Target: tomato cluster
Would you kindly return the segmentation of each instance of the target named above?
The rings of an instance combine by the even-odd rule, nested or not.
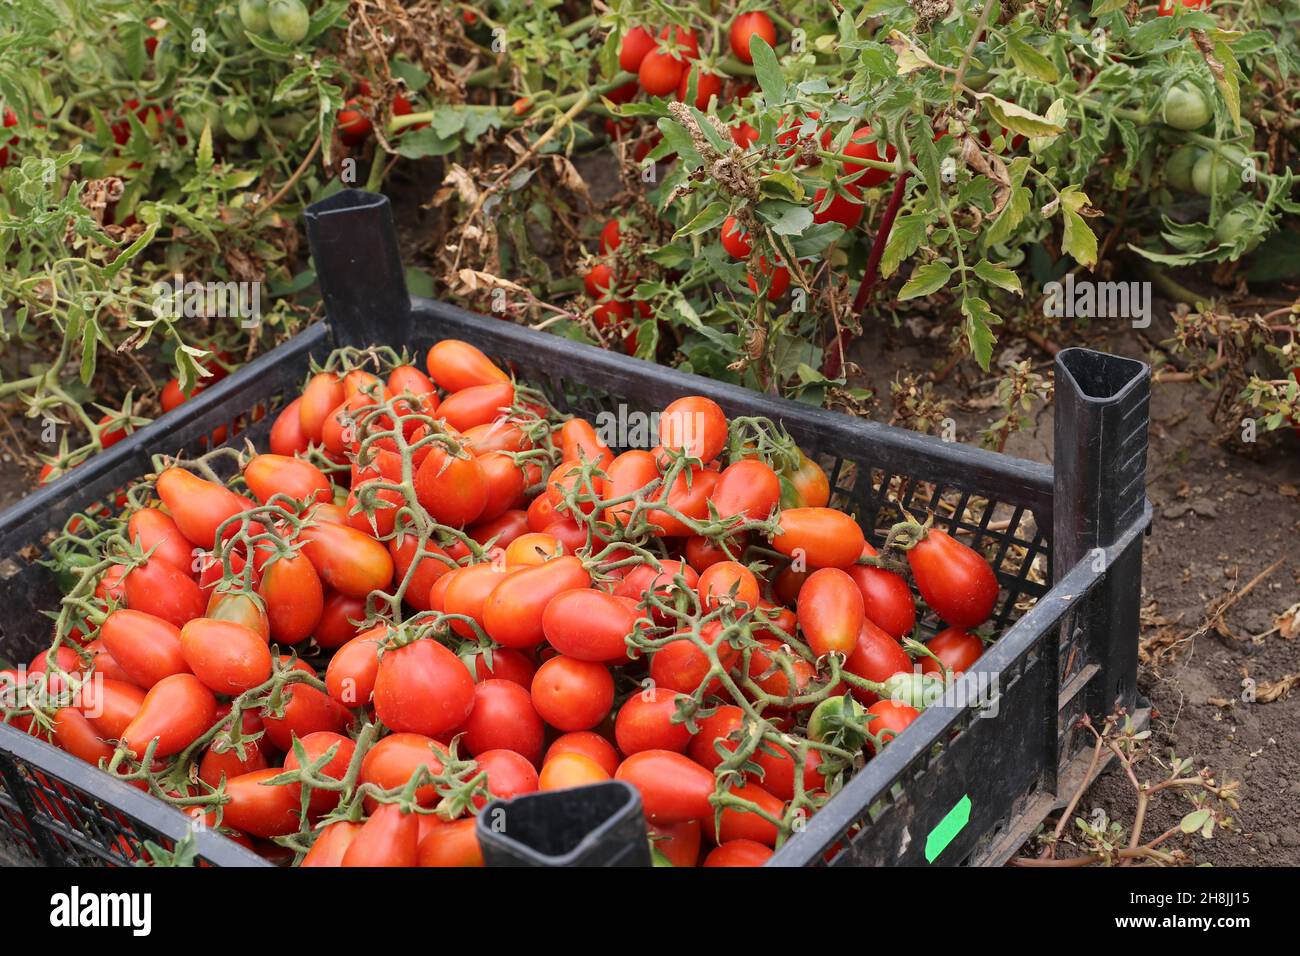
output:
[[[243,455],[222,448],[194,463],[174,464],[131,492],[123,521],[94,522],[83,534],[83,572],[69,589],[50,650],[4,680],[37,692],[6,704],[6,719],[194,814],[262,854],[307,865],[481,865],[472,817],[491,799],[621,778],[639,788],[659,862],[729,866],[760,864],[841,786],[856,765],[912,723],[946,674],[971,668],[984,646],[971,630],[989,619],[999,590],[992,568],[979,554],[942,531],[910,521],[894,527],[879,554],[852,517],[832,506],[824,471],[766,419],[729,417],[707,397],[683,396],[659,413],[654,445],[615,452],[589,420],[565,417],[469,343],[444,339],[429,349],[424,368],[352,350],[336,353],[274,420],[267,453]],[[950,626],[924,646],[911,640],[919,615],[909,576],[930,609]],[[233,456],[241,466],[235,478],[218,477]]]

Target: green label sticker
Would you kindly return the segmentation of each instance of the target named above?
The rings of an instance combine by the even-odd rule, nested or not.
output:
[[[928,835],[925,848],[925,855],[927,862],[932,863],[966,826],[970,819],[971,801],[967,794],[962,797]]]

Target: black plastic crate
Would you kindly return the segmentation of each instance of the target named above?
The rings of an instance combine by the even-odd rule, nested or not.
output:
[[[116,489],[152,471],[152,453],[198,453],[216,427],[253,423],[234,440],[263,444],[275,415],[302,387],[312,359],[322,360],[337,346],[389,345],[418,355],[443,337],[468,340],[545,391],[558,408],[591,417],[616,408],[654,412],[682,394],[707,394],[730,414],[763,415],[777,421],[827,470],[834,505],[853,511],[875,545],[903,510],[933,513],[936,525],[992,555],[1002,590],[993,616],[1000,636],[971,671],[995,689],[996,714],[978,715],[983,704],[929,707],[772,857],[771,866],[1002,863],[1081,779],[1088,763],[1075,722],[1084,712],[1099,718],[1121,706],[1141,720],[1135,687],[1142,537],[1152,514],[1144,493],[1150,369],[1142,362],[1077,348],[1056,357],[1055,468],[780,399],[627,357],[407,294],[387,198],[349,189],[311,207],[306,219],[328,319],[300,334],[0,515],[0,600],[22,612],[0,622],[0,656],[24,663],[48,642],[51,624],[39,611],[56,607],[60,595],[51,574],[37,563],[43,543],[74,513],[113,499]],[[142,838],[168,845],[187,834],[189,818],[40,741],[0,725],[0,861],[126,864],[138,857],[130,845]],[[216,865],[258,865],[262,859],[214,833],[199,832],[199,856]],[[932,634],[938,622],[929,617],[921,623]]]

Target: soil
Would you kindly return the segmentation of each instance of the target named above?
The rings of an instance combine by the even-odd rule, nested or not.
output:
[[[1152,704],[1152,754],[1167,760],[1170,751],[1210,770],[1217,782],[1240,781],[1239,833],[1219,831],[1207,842],[1196,836],[1173,840],[1198,861],[1222,865],[1295,865],[1300,863],[1300,687],[1270,704],[1251,700],[1273,682],[1300,675],[1300,632],[1287,639],[1274,627],[1280,614],[1300,602],[1300,564],[1289,547],[1300,527],[1300,442],[1290,430],[1261,442],[1264,453],[1249,457],[1214,442],[1219,429],[1209,418],[1215,394],[1197,383],[1175,382],[1153,385],[1147,489],[1154,511],[1151,533],[1144,545],[1142,642],[1153,658],[1140,665],[1139,690]],[[874,417],[888,417],[891,370],[923,371],[940,363],[939,351],[907,330],[876,327],[854,345],[850,355],[881,402]],[[935,393],[952,401],[958,440],[974,443],[991,418],[979,399],[989,392],[964,366]],[[1136,796],[1127,776],[1112,767],[1083,796],[1075,815],[1091,819],[1100,811],[1127,828],[1134,820]],[[1052,408],[1040,404],[1031,414],[1033,426],[1010,436],[1006,452],[1049,463],[1052,452]],[[1145,359],[1149,348],[1130,331],[1095,329],[1060,333],[1059,341],[1088,346]],[[1177,823],[1192,807],[1182,796],[1167,791],[1151,805],[1143,832],[1149,840]],[[1194,635],[1206,620],[1207,608],[1240,590],[1281,558],[1281,564],[1223,613],[1223,634],[1212,628]],[[1042,374],[1050,374],[1050,357],[1027,342],[1024,354]],[[1161,768],[1148,762],[1138,779],[1158,781]]]

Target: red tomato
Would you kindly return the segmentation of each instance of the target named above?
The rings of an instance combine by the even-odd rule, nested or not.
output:
[[[738,740],[728,740],[732,733],[740,730],[745,722],[744,710],[734,705],[722,705],[717,708],[713,714],[699,721],[699,732],[692,737],[687,751],[692,760],[709,770],[713,771],[722,761],[723,757],[717,752],[717,745],[721,744],[728,752],[734,753]]]
[[[337,115],[337,123],[341,138],[346,145],[355,146],[364,142],[370,135],[372,131],[372,124],[370,119],[358,109],[360,101],[355,97],[347,100],[347,108],[339,111]]]
[[[527,513],[517,508],[511,508],[491,520],[480,521],[468,528],[466,532],[469,537],[485,547],[491,546],[490,551],[498,548],[505,549],[517,539],[528,533]]]
[[[797,611],[798,623],[810,647],[819,657],[831,653],[850,654],[856,646],[858,635],[865,619],[862,596],[853,579],[845,572],[836,568],[823,568],[811,574],[800,590]]]
[[[420,867],[480,867],[484,865],[482,853],[477,840],[475,818],[471,817],[453,821],[430,832],[420,843],[418,857]]]
[[[609,780],[611,775],[591,758],[577,752],[566,752],[548,760],[543,764],[539,777],[538,790],[554,790],[586,785]]]
[[[642,62],[647,54],[656,48],[656,42],[653,34],[642,26],[635,26],[625,33],[620,43],[619,58],[620,69],[626,72],[635,73],[639,70]]]
[[[526,482],[523,471],[511,456],[503,453],[488,453],[477,458],[487,495],[487,499],[482,510],[475,520],[481,523],[493,521],[508,511],[523,503],[525,499]]]
[[[96,729],[80,711],[69,705],[56,710],[53,715],[52,737],[55,744],[67,752],[93,765],[99,765],[101,760],[109,760],[113,757],[114,748],[105,742]]]
[[[410,575],[403,598],[406,603],[417,610],[431,610],[428,600],[430,589],[435,581],[453,567],[438,556],[447,554],[444,550],[431,542],[421,545],[419,538],[413,533],[401,532],[388,542],[388,549],[395,565],[395,580],[400,583]],[[410,573],[411,564],[416,564],[414,572]],[[421,556],[416,560],[417,552]]]
[[[842,152],[846,155],[866,160],[892,162],[898,153],[893,146],[886,144],[885,155],[881,156],[877,144],[873,141],[874,133],[869,125],[856,130]],[[859,188],[870,188],[880,185],[889,179],[892,174],[888,171],[850,162],[845,162],[843,168],[845,176],[850,178],[850,183]],[[867,170],[859,176],[854,175],[863,170]]]
[[[730,518],[741,514],[746,520],[765,520],[780,500],[780,480],[774,470],[765,463],[754,459],[747,459],[733,463],[721,472],[712,496],[712,500],[721,518]]]
[[[332,502],[333,490],[328,479],[316,466],[300,458],[271,454],[255,455],[244,469],[244,479],[253,495],[259,502],[266,504],[275,494],[282,494],[300,502]]]
[[[541,532],[528,532],[512,540],[505,549],[504,558],[507,568],[537,566],[560,555],[563,549],[560,542],[555,536]]]
[[[380,651],[388,634],[388,625],[381,625],[361,633],[338,649],[330,660],[326,673],[325,682],[330,697],[343,706],[349,708],[369,706],[378,672]]]
[[[621,245],[620,226],[617,218],[607,221],[602,230],[599,241],[599,250],[603,253],[610,253]],[[634,83],[620,89],[630,89],[634,96],[636,90],[636,84]],[[573,421],[581,421],[579,418]]]
[[[879,683],[898,673],[912,672],[913,666],[911,659],[895,640],[869,620],[865,619],[858,636],[857,646],[844,664],[845,670],[860,677]],[[852,686],[852,695],[865,704],[870,704],[879,699],[873,692]]]
[[[515,400],[514,386],[507,381],[483,385],[471,386],[456,392],[443,401],[438,409],[438,417],[444,420],[452,427],[462,432],[476,426],[490,424],[508,413]]]
[[[782,554],[793,557],[801,551],[808,568],[831,567],[845,569],[851,567],[862,553],[865,538],[861,529],[853,518],[833,509],[821,507],[788,508],[779,515],[778,524],[783,532],[772,539],[773,547]]]
[[[708,515],[708,503],[717,482],[717,473],[698,466],[692,466],[679,474],[669,490],[667,501],[668,505],[687,519],[698,521],[706,519]],[[646,513],[646,520],[657,527],[656,537],[683,537],[692,534],[692,528],[672,513],[656,508]],[[653,496],[658,500],[663,495],[660,491]]]
[[[471,524],[482,514],[488,503],[489,490],[486,476],[477,458],[471,455],[453,456],[442,448],[435,445],[421,464],[414,477],[414,489],[419,503],[424,506],[432,518],[440,523],[459,528]]]
[[[760,597],[760,588],[757,578],[748,568],[738,562],[726,560],[712,564],[699,576],[698,589],[701,605],[706,613],[721,606],[743,609],[757,607]]]
[[[180,632],[181,651],[191,671],[214,693],[234,696],[258,686],[271,678],[272,660],[269,648],[260,634],[245,625],[228,621],[200,618],[187,623]]]
[[[816,223],[838,223],[850,232],[861,223],[865,207],[859,200],[858,187],[848,184],[842,184],[842,191],[832,191],[825,187],[818,189],[814,195],[813,206],[813,218]]]
[[[783,750],[777,755],[769,754],[765,746],[759,748],[752,758],[764,771],[761,782],[764,789],[783,800],[792,800],[794,795],[794,762],[792,756]],[[822,760],[820,752],[810,748],[805,759],[803,778],[803,789],[808,792],[814,792],[824,787],[825,783],[818,769]]]
[[[324,372],[312,376],[298,401],[301,432],[311,442],[320,443],[326,419],[345,399],[343,383],[337,374]]]
[[[685,723],[672,721],[678,711],[678,702],[686,699],[684,695],[653,686],[638,692],[628,699],[619,710],[615,722],[615,736],[620,751],[626,755],[648,750],[666,750],[684,754],[692,736]]]
[[[658,465],[654,455],[645,450],[630,450],[618,456],[604,468],[606,475],[603,491],[604,499],[611,500],[627,497],[644,489],[652,482],[657,481],[660,477]],[[611,505],[605,510],[604,520],[624,528],[636,507],[634,500]]]
[[[935,635],[926,646],[944,665],[955,673],[960,674],[970,669],[983,654],[984,644],[978,636],[958,627],[949,627]],[[920,661],[922,673],[938,673],[940,669],[939,664],[931,657],[922,657]]]
[[[767,286],[767,297],[769,301],[775,301],[785,294],[790,284],[790,275],[788,269],[778,262],[775,266],[770,264],[765,256],[760,256],[758,263],[759,273],[765,278]],[[747,283],[752,293],[758,295],[760,291],[760,281],[752,272],[747,275]]]
[[[363,759],[358,781],[389,790],[405,787],[421,767],[427,767],[430,773],[437,774],[443,770],[442,758],[447,755],[443,745],[422,734],[397,733],[381,739],[372,746]],[[422,807],[434,807],[439,799],[435,785],[431,783],[416,788],[415,799]],[[368,811],[378,804],[369,798],[366,803]]]
[[[545,730],[542,720],[533,707],[529,691],[508,680],[490,679],[474,685],[473,708],[460,729],[464,734],[463,743],[471,756],[497,749],[512,750],[537,765],[543,753]]]
[[[699,578],[694,569],[680,561],[672,560],[660,560],[661,571],[650,565],[638,565],[621,580],[613,592],[619,596],[641,601],[646,594],[652,591],[662,600],[670,604],[683,598],[678,592],[677,576],[681,576],[685,587],[692,592],[697,588]],[[659,621],[657,613],[655,622],[664,625],[669,623],[668,615],[662,615],[664,619]]]
[[[378,806],[355,835],[342,858],[341,867],[415,867],[419,865],[419,814],[404,812],[396,803]]]
[[[682,451],[689,456],[707,464],[719,455],[726,443],[728,431],[725,413],[716,402],[701,396],[688,396],[676,400],[667,406],[661,414],[659,422],[659,438],[663,449],[673,451]]]
[[[320,619],[315,630],[315,639],[323,649],[339,648],[357,634],[359,622],[363,622],[366,616],[365,599],[348,595],[335,591],[327,591]]]
[[[647,828],[654,850],[675,867],[694,867],[698,864],[701,841],[701,826],[699,821],[693,820],[671,825],[660,825],[648,824]]]
[[[583,419],[574,418],[564,423],[560,430],[562,461],[581,461],[598,462],[602,468],[612,462],[614,457],[607,445],[603,442],[590,422]]]
[[[536,672],[530,689],[534,708],[548,724],[562,731],[586,730],[596,726],[608,715],[613,703],[614,683],[608,668],[602,664],[559,655],[543,663]]]
[[[122,733],[121,745],[137,759],[143,756],[150,742],[157,740],[154,758],[161,759],[183,751],[215,723],[217,702],[212,692],[193,675],[186,673],[164,677],[148,691],[137,714]]]
[[[915,602],[906,580],[899,575],[881,568],[863,564],[854,564],[848,571],[862,595],[866,617],[897,640],[911,632],[915,624]],[[869,543],[864,546],[863,556],[875,556],[876,551]]]
[[[404,646],[386,651],[381,658],[374,686],[375,716],[392,730],[435,736],[459,726],[469,715],[474,703],[474,682],[464,665],[449,649],[431,639],[420,639]]]
[[[291,752],[293,734],[302,737],[314,732],[325,731],[342,732],[346,727],[349,717],[348,712],[325,693],[303,683],[295,683],[286,688],[283,701],[283,714],[278,717],[272,716],[268,709],[261,712],[266,737],[279,751]],[[293,667],[306,673],[316,674],[312,667],[299,659]],[[281,655],[280,661],[281,667],[289,665],[289,658]]]
[[[702,71],[697,65],[682,71],[677,90],[677,99],[682,102],[686,102],[691,84],[695,83],[696,95],[693,101],[695,108],[701,111],[707,110],[711,101],[716,98],[720,107],[722,100],[722,79],[718,75]]]
[[[340,820],[329,824],[318,834],[310,849],[298,866],[303,867],[337,867],[342,865],[343,858],[349,846],[361,828],[362,824],[344,820]]]
[[[133,513],[128,520],[128,534],[131,540],[144,551],[188,573],[192,570],[195,549],[169,515],[156,508],[145,508]]]
[[[749,123],[743,121],[730,128],[732,141],[743,150],[747,149],[757,141],[759,136],[758,130]]]
[[[543,616],[549,602],[559,593],[577,588],[590,588],[591,578],[578,557],[562,556],[540,565],[521,569],[499,583],[484,602],[482,619],[486,633],[504,647],[523,648],[537,646],[544,638]]]
[[[493,564],[484,563],[456,569],[439,579],[431,589],[430,602],[434,609],[439,609],[435,594],[442,585],[441,611],[450,615],[461,615],[471,618],[482,628],[484,621],[484,606],[489,596],[508,574],[516,573],[515,569],[503,570]],[[474,637],[474,630],[468,623],[454,619],[451,624],[453,630],[464,637]]]
[[[701,573],[718,563],[732,560],[730,555],[740,555],[746,548],[748,541],[747,533],[741,533],[728,540],[729,551],[724,549],[717,543],[710,539],[696,535],[689,536],[686,540],[683,551],[688,563],[695,570]]]
[[[494,451],[502,451],[517,452],[533,446],[521,429],[503,419],[499,418],[491,422],[466,429],[461,437],[463,442],[476,455],[482,455]]]
[[[515,751],[503,749],[493,749],[477,755],[476,760],[480,770],[486,772],[488,789],[492,797],[507,800],[520,794],[538,791],[539,784],[538,773],[532,763]],[[486,804],[486,800],[476,799],[478,805]]]
[[[315,525],[303,528],[300,534],[303,544],[302,550],[316,570],[321,580],[335,590],[354,597],[364,597],[372,591],[388,589],[393,579],[394,563],[386,547],[372,537],[349,526],[320,520]]]
[[[724,248],[734,259],[747,259],[752,251],[752,244],[750,236],[744,229],[738,218],[734,216],[730,216],[724,221],[721,232],[721,240]],[[756,130],[754,136],[758,136]]]
[[[749,675],[764,692],[778,698],[789,698],[804,694],[815,678],[815,667],[803,659],[784,652],[779,641],[768,639],[759,639],[760,648],[750,652]],[[794,686],[790,681],[790,677],[780,665],[781,660],[789,658],[790,670],[794,678]]]
[[[131,569],[122,579],[127,607],[153,615],[178,626],[203,614],[207,603],[201,589],[188,572],[179,568],[160,557],[154,557]]]
[[[713,817],[713,807],[709,799],[715,788],[714,776],[711,772],[680,753],[663,750],[645,750],[628,757],[619,765],[615,777],[630,783],[638,789],[646,816],[654,824],[665,825]]]
[[[277,417],[272,427],[269,440],[271,451],[275,454],[288,456],[306,453],[310,445],[310,439],[302,429],[301,406],[301,399],[297,398],[288,404]]]
[[[546,641],[562,654],[579,660],[601,662],[626,661],[628,653],[626,639],[633,631],[640,616],[627,599],[588,588],[565,590],[555,595],[546,605],[542,618],[542,628]]]
[[[265,600],[271,638],[277,643],[293,645],[301,642],[312,635],[321,619],[324,608],[324,589],[314,565],[306,554],[301,553],[288,557],[279,557],[265,565],[257,593]]]
[[[669,54],[656,49],[647,53],[642,60],[638,70],[638,81],[642,89],[648,94],[654,96],[666,96],[677,90],[682,76],[686,69],[683,61]]]
[[[156,490],[183,535],[193,544],[206,549],[214,548],[218,526],[248,508],[248,500],[223,486],[198,477],[182,468],[172,467],[163,471],[157,479]],[[239,522],[232,522],[227,529],[227,536],[239,530]]]
[[[863,719],[868,731],[875,739],[868,738],[865,747],[874,754],[877,750],[876,741],[882,746],[895,737],[920,716],[919,712],[910,706],[890,700],[879,700],[867,708]]]
[[[296,742],[306,754],[306,765],[312,765],[326,755],[332,748],[336,748],[334,756],[316,771],[320,776],[340,781],[345,777],[355,752],[355,742],[343,735],[327,731],[308,734]],[[334,809],[342,797],[342,791],[314,788],[309,798],[308,813],[313,816],[320,816]],[[296,770],[301,766],[295,749],[291,749],[286,755],[283,766],[284,771]],[[300,806],[302,783],[288,784],[294,796],[296,806]]]
[[[1177,0],[1160,0],[1158,7],[1158,16],[1162,17],[1173,16],[1178,4]],[[1193,10],[1206,10],[1210,8],[1210,0],[1181,0],[1182,7]]]
[[[87,681],[82,687],[76,701],[77,706],[100,736],[110,740],[119,739],[126,728],[138,713],[145,697],[145,691],[128,682],[107,678]]]
[[[452,393],[477,385],[509,382],[509,376],[495,365],[481,350],[463,341],[448,339],[435,343],[427,353],[426,364],[430,375],[436,384],[445,390]]]
[[[756,35],[766,42],[770,48],[776,45],[777,32],[774,23],[767,13],[760,11],[754,11],[738,15],[732,22],[729,33],[730,46],[736,57],[745,63],[752,64],[753,60],[750,50],[751,38]]]
[[[679,50],[684,58],[690,60],[697,59],[699,55],[698,38],[693,28],[673,24],[663,26],[658,35],[660,41],[667,41],[660,46],[671,46]]]
[[[998,596],[999,585],[992,567],[979,553],[954,539],[945,532],[931,528],[923,539],[906,553],[916,585],[927,605],[947,624],[964,628],[975,628],[989,619]]]
[[[715,830],[713,813],[703,819],[704,832],[715,842],[719,844],[738,839],[748,839],[770,847],[775,845],[778,834],[777,826],[759,814],[739,807],[729,807],[721,814],[721,827]],[[734,796],[754,803],[764,812],[779,819],[784,814],[784,802],[761,786],[753,783],[744,783],[731,787],[729,792]]]
[[[190,673],[180,647],[180,630],[170,622],[143,612],[119,608],[106,617],[100,629],[100,638],[104,647],[132,683],[147,690],[165,678],[178,674]]]
[[[611,778],[617,770],[620,758],[614,746],[603,737],[593,731],[578,731],[563,734],[552,743],[546,752],[544,759],[545,764],[564,754],[576,754],[586,757],[600,767]]]
[[[269,838],[296,832],[299,824],[298,818],[299,802],[294,788],[287,784],[270,785],[266,782],[283,772],[277,768],[266,768],[227,780],[226,791],[229,801],[222,808],[222,824],[254,836]]]
[[[774,851],[761,843],[746,839],[734,839],[726,842],[714,848],[708,855],[703,863],[703,867],[762,867],[772,856]]]
[[[207,747],[200,762],[198,775],[200,780],[215,788],[223,778],[230,779],[259,770],[266,769],[269,764],[260,739],[243,742],[244,757],[240,757],[238,749],[234,747],[227,748],[219,739]],[[260,733],[264,726],[256,713],[246,712],[242,715],[243,733],[248,734]],[[222,716],[219,709],[218,720]]]
[[[705,679],[711,667],[708,656],[690,639],[684,637],[666,644],[654,653],[651,660],[650,675],[657,686],[687,694],[693,694]],[[700,636],[711,645],[716,645],[722,630],[722,623],[715,621],[703,626]],[[739,653],[729,644],[723,642],[717,649],[719,659],[724,667],[729,667]],[[704,692],[708,694],[718,693],[722,687],[720,677],[714,677]]]
[[[801,460],[798,468],[782,475],[783,492],[782,499],[783,506],[788,508],[823,507],[828,504],[830,495],[829,480],[820,466],[800,452]]]

